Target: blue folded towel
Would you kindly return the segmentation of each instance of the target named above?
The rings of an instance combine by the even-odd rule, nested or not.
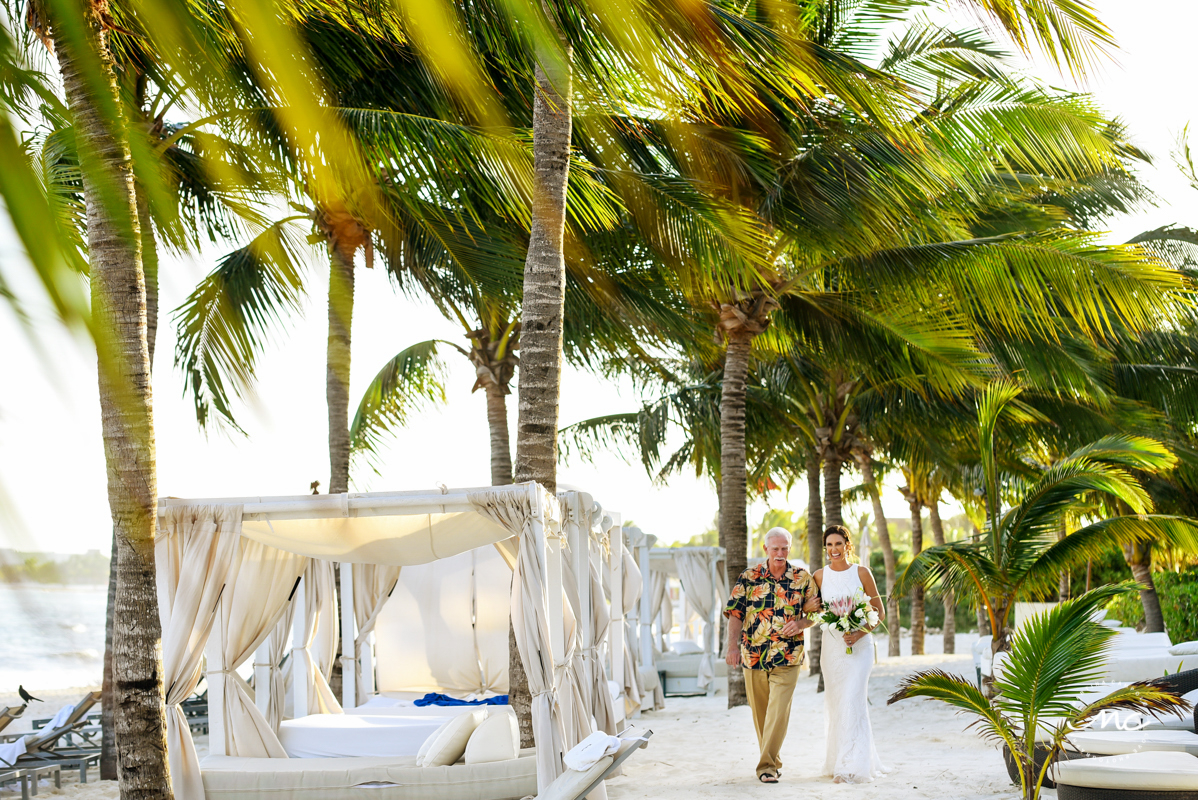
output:
[[[428,706],[459,706],[482,705],[509,705],[508,695],[499,695],[484,699],[467,701],[458,699],[439,693],[430,693],[414,701],[414,705],[419,707]]]

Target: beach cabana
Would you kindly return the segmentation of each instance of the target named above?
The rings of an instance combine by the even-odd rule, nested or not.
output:
[[[215,500],[162,499],[156,548],[159,605],[163,630],[164,683],[167,689],[168,747],[176,796],[183,800],[201,800],[210,772],[220,794],[277,793],[297,781],[328,795],[355,794],[349,790],[372,782],[372,797],[495,798],[528,794],[526,774],[535,773],[534,785],[543,789],[561,772],[561,756],[569,740],[584,737],[589,732],[571,730],[572,721],[559,712],[558,688],[567,689],[565,606],[546,598],[562,596],[561,553],[563,545],[560,504],[536,484],[425,492],[388,492],[297,497],[242,497]],[[533,696],[533,727],[539,744],[535,755],[511,763],[408,768],[403,759],[288,759],[271,724],[234,670],[264,647],[289,605],[306,607],[306,588],[302,579],[311,564],[338,561],[352,597],[353,564],[392,568],[424,564],[489,545],[501,544],[512,557],[514,573],[509,601],[518,646]],[[180,704],[204,676],[208,679],[210,754],[201,766]],[[301,636],[293,642],[297,667],[292,670],[297,715],[306,711],[309,678],[318,671],[311,663],[311,636]],[[268,705],[276,683],[270,658],[264,665],[258,702]],[[357,670],[346,667],[347,680],[356,684]],[[356,697],[356,685],[345,696]]]
[[[654,618],[661,618],[662,654],[657,657],[656,668],[665,678],[663,689],[665,695],[715,694],[715,677],[726,675],[726,667],[718,658],[721,648],[718,633],[720,612],[728,594],[725,578],[718,565],[725,559],[725,549],[718,547],[652,548],[649,558],[654,598]],[[668,584],[670,580],[678,580],[683,598],[681,604],[682,626],[693,609],[703,622],[702,643],[687,639],[666,644],[666,635],[672,626],[667,616],[671,605]]]

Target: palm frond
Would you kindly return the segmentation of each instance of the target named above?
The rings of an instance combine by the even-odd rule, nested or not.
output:
[[[398,428],[407,424],[411,414],[415,411],[446,400],[444,382],[447,369],[438,351],[438,345],[450,346],[467,356],[463,349],[451,343],[438,340],[430,340],[407,347],[387,362],[370,383],[360,401],[349,431],[351,455],[365,458],[373,463],[379,458],[382,442]]]
[[[304,293],[302,258],[304,244],[290,228],[299,216],[274,223],[245,246],[228,254],[172,314],[178,331],[174,365],[184,373],[185,393],[191,394],[198,424],[205,429],[214,419],[240,432],[232,407],[233,398],[240,398],[252,387],[258,356],[264,351],[271,333],[299,314]]]

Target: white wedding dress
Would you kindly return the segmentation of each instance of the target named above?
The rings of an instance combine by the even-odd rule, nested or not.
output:
[[[820,662],[825,684],[825,715],[826,755],[824,774],[848,783],[865,783],[889,771],[881,762],[874,743],[868,708],[868,682],[874,659],[874,650],[871,635],[867,634],[854,645],[852,654],[847,654],[842,634],[822,631]],[[839,597],[850,597],[858,590],[863,590],[857,567],[854,563],[848,570],[838,571],[826,566],[822,571],[821,593],[825,603]]]

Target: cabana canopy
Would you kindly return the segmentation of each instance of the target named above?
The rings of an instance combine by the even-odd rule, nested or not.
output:
[[[318,559],[339,562],[404,566],[423,564],[512,538],[514,534],[480,511],[470,497],[483,492],[505,491],[487,488],[435,492],[387,492],[281,497],[251,497],[205,500],[161,499],[159,507],[160,517],[171,507],[202,505],[242,506],[241,535],[270,547]]]
[[[200,680],[202,654],[208,658],[210,753],[219,756],[286,757],[267,719],[243,689],[234,671],[262,646],[287,607],[310,558],[347,564],[418,565],[496,543],[516,568],[510,599],[517,643],[533,697],[533,724],[537,742],[538,786],[545,787],[560,773],[564,736],[557,699],[555,667],[563,655],[561,603],[546,603],[546,597],[561,595],[560,575],[547,567],[560,557],[561,526],[558,502],[536,483],[454,490],[285,497],[246,497],[200,500],[160,499],[156,561],[168,711],[168,744],[175,795],[182,800],[203,800],[204,792],[194,745],[179,705]]]

